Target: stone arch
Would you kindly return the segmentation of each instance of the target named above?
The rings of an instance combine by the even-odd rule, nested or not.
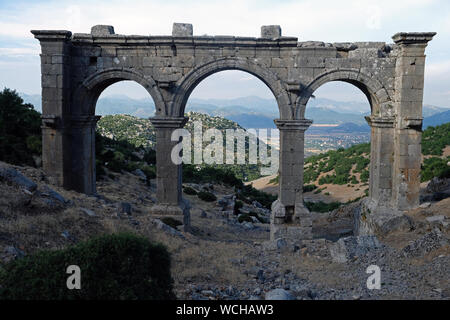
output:
[[[333,81],[341,81],[349,83],[360,89],[367,97],[371,108],[372,114],[392,116],[393,109],[390,103],[391,99],[388,92],[380,81],[373,74],[366,74],[357,69],[334,69],[323,72],[302,89],[295,105],[295,117],[298,119],[303,119],[305,115],[306,104],[317,89],[324,84]]]
[[[164,101],[155,81],[151,77],[143,75],[133,70],[118,68],[109,68],[97,72],[87,77],[79,87],[75,91],[73,98],[73,106],[71,112],[72,115],[82,114],[85,115],[91,115],[95,114],[95,107],[98,98],[105,88],[119,81],[134,81],[146,89],[154,101],[157,115],[166,115],[166,109]]]
[[[176,86],[177,87],[175,97],[171,109],[172,116],[183,116],[187,100],[194,89],[202,80],[211,75],[218,72],[228,70],[240,70],[252,74],[266,84],[275,96],[279,109],[281,119],[292,119],[293,115],[290,98],[287,91],[282,82],[277,75],[272,72],[267,68],[253,62],[246,58],[232,57],[228,57],[215,60],[197,67],[187,74],[184,78],[180,79]]]

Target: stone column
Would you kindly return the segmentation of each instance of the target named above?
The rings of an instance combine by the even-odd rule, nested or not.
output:
[[[70,120],[70,132],[69,136],[70,142],[71,168],[69,178],[69,188],[79,192],[92,195],[96,193],[96,173],[95,150],[95,135],[96,125],[101,116],[73,116]]]
[[[424,51],[428,43],[436,33],[398,33],[393,36],[394,41],[398,47],[398,51],[396,64],[395,93],[394,97],[397,114],[397,118],[395,130],[395,151],[393,181],[393,198],[394,206],[401,210],[406,210],[417,207],[419,202],[421,159],[421,140],[423,91],[425,56]]]
[[[158,215],[183,215],[187,220],[189,209],[188,204],[182,198],[182,164],[174,164],[171,158],[171,153],[173,148],[179,141],[171,141],[171,136],[173,131],[184,126],[188,119],[184,117],[170,117],[166,118],[160,117],[154,117],[150,119],[156,131],[156,163],[157,197],[157,204],[152,209],[152,213]],[[187,225],[185,219],[185,226]]]
[[[373,203],[375,207],[381,206],[384,207],[388,207],[392,206],[392,174],[394,163],[394,132],[395,118],[391,117],[366,117],[367,122],[371,127],[371,140],[370,163],[369,194],[369,198]]]
[[[42,154],[43,168],[52,182],[61,186],[69,187],[70,164],[69,142],[65,131],[66,123],[65,117],[69,114],[70,76],[70,52],[71,46],[70,42],[71,32],[67,31],[49,31],[42,30],[38,31],[32,31],[36,39],[40,40],[41,50],[41,75],[42,97]]]
[[[312,237],[312,223],[309,211],[303,206],[303,177],[304,155],[304,134],[307,128],[311,125],[312,121],[307,119],[291,120],[284,120],[278,119],[274,121],[280,132],[280,150],[279,173],[279,198],[272,204],[271,227],[271,240],[281,237],[293,240],[308,239]]]

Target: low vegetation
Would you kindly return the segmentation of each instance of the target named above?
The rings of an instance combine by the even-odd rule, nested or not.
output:
[[[41,120],[40,113],[34,110],[34,107],[30,104],[25,104],[21,97],[17,93],[16,91],[5,88],[0,94],[0,161],[4,161],[10,163],[18,165],[26,165],[35,166],[36,162],[34,157],[41,157]]]
[[[93,300],[109,300],[174,299],[175,295],[172,291],[173,282],[170,270],[170,256],[166,248],[161,245],[152,243],[146,238],[130,234],[117,234],[98,237],[61,250],[43,251],[10,262],[0,269],[0,299],[41,300],[72,300],[76,299]],[[69,276],[66,272],[69,265],[76,265],[81,269],[82,283],[80,290],[68,290],[66,283]]]

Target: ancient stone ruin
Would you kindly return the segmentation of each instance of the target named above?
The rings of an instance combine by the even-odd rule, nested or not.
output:
[[[115,35],[113,26],[98,25],[93,27],[90,34],[74,33],[63,30],[32,30],[41,45],[43,150],[43,164],[45,171],[66,188],[89,194],[95,193],[95,127],[99,117],[95,115],[96,102],[103,89],[120,80],[132,80],[142,85],[155,101],[156,115],[150,119],[156,130],[157,176],[157,204],[153,210],[155,214],[184,215],[188,222],[189,213],[182,198],[181,179],[181,165],[173,164],[170,157],[172,147],[178,142],[171,142],[172,131],[185,125],[184,111],[189,95],[200,82],[211,74],[225,70],[240,70],[250,73],[264,82],[274,94],[279,108],[279,119],[274,120],[280,131],[279,199],[272,205],[271,238],[311,238],[312,228],[310,214],[303,204],[304,134],[313,121],[304,118],[306,105],[316,89],[330,81],[344,81],[354,85],[364,92],[371,106],[371,116],[366,118],[371,128],[371,150],[369,198],[372,208],[404,210],[418,206],[420,181],[422,108],[425,56],[424,49],[436,33],[398,33],[393,36],[393,45],[381,42],[329,43],[308,41],[300,43],[297,38],[282,36],[280,26],[262,26],[260,38],[225,36],[193,36],[193,25],[174,23],[172,36]]]

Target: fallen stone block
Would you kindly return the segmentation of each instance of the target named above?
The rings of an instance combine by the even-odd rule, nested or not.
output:
[[[290,293],[289,291],[279,288],[278,288],[267,292],[265,295],[265,300],[296,300],[295,296]]]
[[[288,244],[286,240],[282,238],[278,238],[278,239],[263,242],[262,245],[263,250],[270,251],[280,250],[284,250],[288,249]]]
[[[47,186],[45,186],[41,188],[40,193],[41,191],[41,196],[46,197],[52,200],[55,200],[61,203],[62,204],[66,203],[66,199],[60,194],[49,187]],[[51,204],[53,203],[48,203]]]
[[[329,246],[330,254],[332,258],[332,261],[339,263],[344,263],[355,258],[356,257],[366,255],[370,251],[382,248],[383,247],[376,237],[376,236],[371,235],[369,236],[351,236],[346,238],[342,238],[337,241]]]

